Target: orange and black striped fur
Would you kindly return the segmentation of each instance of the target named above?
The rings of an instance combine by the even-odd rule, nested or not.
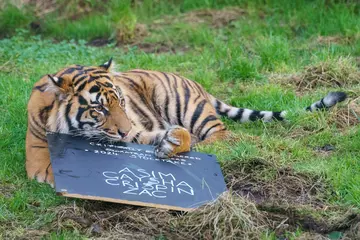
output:
[[[53,184],[53,176],[46,137],[46,131],[66,133],[102,138],[106,138],[113,141],[125,141],[156,145],[155,155],[160,158],[166,158],[181,152],[189,151],[192,144],[199,141],[206,143],[226,137],[228,133],[223,122],[219,118],[219,114],[241,122],[252,121],[259,119],[267,121],[272,119],[283,120],[285,112],[258,111],[237,108],[227,105],[209,94],[197,83],[176,74],[142,70],[133,70],[126,72],[114,72],[110,71],[112,63],[111,58],[108,62],[98,67],[87,67],[76,65],[68,67],[53,75],[44,76],[35,84],[28,105],[28,127],[26,139],[26,169],[29,178],[34,178],[38,181]],[[347,95],[339,93],[332,93],[310,106],[308,110],[313,110],[330,107],[343,100]]]

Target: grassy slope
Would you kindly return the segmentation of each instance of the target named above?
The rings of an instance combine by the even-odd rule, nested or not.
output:
[[[111,47],[96,48],[88,47],[82,41],[78,44],[65,41],[56,44],[37,36],[31,36],[25,31],[19,31],[14,37],[0,41],[0,217],[0,236],[14,237],[29,234],[29,229],[48,230],[55,218],[54,207],[74,201],[55,196],[50,187],[27,180],[24,168],[24,150],[26,126],[26,105],[32,86],[43,74],[56,72],[59,68],[74,63],[88,65],[101,63],[111,56],[117,61],[119,70],[139,68],[177,72],[204,85],[209,92],[236,106],[275,110],[292,109],[295,113],[290,115],[290,123],[262,123],[240,124],[226,121],[228,126],[242,140],[232,145],[222,141],[210,147],[204,147],[200,150],[217,154],[223,163],[231,160],[243,163],[255,158],[264,159],[278,167],[291,166],[297,170],[325,177],[333,187],[334,194],[327,200],[330,205],[349,205],[357,207],[360,203],[360,189],[358,184],[360,180],[360,144],[359,127],[338,128],[333,122],[326,121],[331,117],[329,113],[297,114],[303,107],[322,96],[332,88],[319,87],[311,91],[305,91],[298,97],[293,86],[276,84],[269,80],[270,74],[289,74],[302,72],[304,67],[325,61],[336,62],[339,57],[356,57],[360,55],[359,28],[360,24],[359,11],[360,7],[353,4],[328,5],[321,1],[252,1],[248,3],[239,0],[237,4],[248,12],[228,26],[216,29],[204,23],[194,24],[184,21],[168,24],[159,29],[151,30],[145,42],[170,42],[174,45],[188,44],[192,49],[184,53],[147,54],[131,49],[127,52]],[[115,11],[106,15],[97,15],[93,20],[83,17],[62,30],[66,20],[57,24],[49,22],[45,35],[63,39],[89,39],[100,36],[111,37],[114,21]],[[119,9],[129,15],[135,15],[139,23],[148,23],[166,14],[178,15],[182,12],[201,7],[221,8],[227,5],[235,5],[237,1],[223,1],[216,3],[205,1],[185,1],[181,4],[151,4],[149,0],[131,12],[126,5]],[[64,227],[59,233],[44,234],[49,238],[83,237],[75,228]],[[337,36],[346,40],[335,43],[323,44],[317,41],[318,36]],[[332,144],[337,149],[329,155],[318,154],[312,148]],[[346,89],[359,93],[359,87],[349,84]],[[10,18],[2,13],[1,18]],[[265,173],[263,178],[272,178]],[[23,24],[27,19],[19,18]]]

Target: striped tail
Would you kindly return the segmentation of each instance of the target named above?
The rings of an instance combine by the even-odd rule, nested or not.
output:
[[[265,121],[270,121],[274,119],[281,121],[285,119],[286,111],[275,112],[271,111],[260,111],[243,108],[238,108],[230,106],[211,96],[211,101],[218,114],[222,116],[225,116],[236,121],[240,121],[242,123],[250,121],[262,120]]]
[[[313,111],[322,110],[327,110],[332,107],[336,105],[338,103],[344,101],[347,97],[346,93],[342,92],[330,92],[329,94],[320,100],[316,102],[315,102],[306,108],[305,110],[313,112]]]
[[[250,121],[262,120],[268,122],[266,121],[276,120],[281,121],[285,119],[286,111],[272,112],[274,111],[262,111],[254,110],[243,108],[237,108],[226,104],[217,99],[209,94],[209,97],[213,106],[216,110],[219,115],[227,117],[236,121],[240,121],[242,123]],[[305,110],[312,112],[318,110],[326,110],[332,107],[338,103],[344,101],[347,97],[344,92],[330,92],[327,96],[305,108]]]

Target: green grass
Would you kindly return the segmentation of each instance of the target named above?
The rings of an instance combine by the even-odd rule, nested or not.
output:
[[[27,180],[24,163],[25,155],[25,138],[27,117],[26,106],[33,84],[44,74],[53,73],[70,64],[97,65],[112,56],[120,71],[137,68],[176,72],[200,83],[212,94],[235,106],[271,110],[290,110],[288,123],[254,123],[240,124],[224,119],[228,127],[241,140],[235,143],[221,142],[202,147],[202,151],[216,153],[223,166],[233,161],[243,165],[253,159],[263,159],[277,168],[292,167],[297,172],[321,177],[331,189],[324,203],[332,207],[351,207],[358,210],[360,205],[360,142],[359,125],[341,128],[329,120],[331,113],[304,113],[301,109],[335,88],[319,87],[309,91],[303,91],[299,97],[293,84],[280,84],[271,80],[271,75],[301,74],[306,66],[313,65],[326,61],[337,64],[340,57],[351,63],[355,72],[359,70],[355,59],[360,56],[360,5],[353,1],[279,1],[212,0],[192,1],[136,1],[134,6],[128,1],[112,1],[101,7],[96,1],[87,1],[88,6],[92,8],[91,14],[85,14],[74,20],[63,17],[73,14],[75,10],[69,7],[62,12],[52,12],[40,19],[42,30],[38,34],[29,29],[29,23],[37,19],[33,14],[34,8],[24,6],[20,9],[10,5],[0,10],[0,37],[5,37],[0,42],[0,238],[9,239],[24,236],[31,231],[36,231],[46,239],[73,239],[86,237],[90,234],[75,228],[64,227],[59,229],[52,224],[56,221],[55,207],[71,204],[75,201],[58,197],[50,187]],[[148,35],[140,41],[156,45],[162,42],[177,48],[187,45],[191,50],[174,54],[168,52],[157,54],[145,53],[133,47],[115,48],[113,44],[99,48],[87,46],[87,41],[96,38],[114,39],[119,22],[145,23],[148,28]],[[187,22],[183,15],[192,10],[208,8],[221,9],[227,6],[238,6],[246,11],[245,15],[220,28],[214,28],[208,23]],[[327,144],[334,146],[335,151],[328,155],[320,154],[313,149]],[[153,22],[169,15],[178,19],[155,28]],[[357,84],[349,83],[345,90],[359,97],[360,90]],[[274,178],[274,171],[261,171],[260,179],[270,181]],[[317,40],[319,36],[336,37],[341,39],[327,44]],[[302,229],[286,233],[291,237],[301,234]],[[275,236],[275,233],[264,233],[264,236]],[[80,205],[84,202],[77,200]]]

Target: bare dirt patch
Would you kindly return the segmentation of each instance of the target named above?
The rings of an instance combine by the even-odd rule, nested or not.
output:
[[[304,231],[304,235],[311,237],[306,239],[315,239],[312,237],[321,237],[326,237],[335,232],[342,234],[340,235],[354,236],[359,233],[354,233],[353,229],[359,224],[360,220],[359,214],[343,208],[333,209],[330,208],[325,210],[315,210],[308,208],[302,208],[291,206],[284,206],[262,205],[257,208],[267,213],[268,218],[272,219],[277,226],[273,224],[273,228],[278,236],[282,236],[287,231],[292,232],[296,231],[299,227]],[[333,211],[336,212],[332,215],[327,214],[326,211]],[[357,239],[351,237],[348,239]]]

